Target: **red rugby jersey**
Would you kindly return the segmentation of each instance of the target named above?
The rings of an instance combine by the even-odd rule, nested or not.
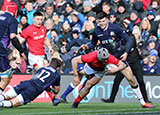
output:
[[[91,52],[87,54],[81,56],[81,60],[85,63],[89,63],[87,64],[94,70],[99,71],[103,71],[105,67],[105,65],[110,63],[113,64],[118,65],[119,61],[119,59],[118,59],[112,55],[110,54],[108,58],[106,63],[104,65],[102,62],[98,61],[97,56],[97,51],[92,51],[94,52]]]
[[[32,25],[29,26],[25,29],[24,29],[20,35],[20,36],[26,40],[28,45],[29,52],[34,55],[43,55],[45,54],[44,45],[44,40],[46,36],[46,31],[45,27],[41,25],[40,27],[36,27],[36,26],[32,24]]]

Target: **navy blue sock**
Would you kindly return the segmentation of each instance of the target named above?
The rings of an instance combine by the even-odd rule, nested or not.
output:
[[[63,94],[62,95],[61,97],[64,98],[66,98],[69,93],[72,92],[72,91],[75,87],[74,88],[73,83],[70,83],[70,84]]]

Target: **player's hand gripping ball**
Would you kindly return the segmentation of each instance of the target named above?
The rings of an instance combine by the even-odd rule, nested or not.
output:
[[[108,74],[112,74],[116,72],[115,71],[118,67],[114,64],[106,64],[105,69],[106,70]]]

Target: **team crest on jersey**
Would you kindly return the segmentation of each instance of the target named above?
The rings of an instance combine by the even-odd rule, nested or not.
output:
[[[115,34],[112,30],[110,33],[110,36],[114,36]]]
[[[79,94],[79,90],[81,89],[83,84],[86,79],[87,78],[83,78],[80,83],[72,92],[74,97],[77,98]],[[87,97],[87,100],[84,100],[84,99],[80,102],[83,103],[88,103],[93,97],[95,93],[95,87],[92,87],[89,94],[85,97]]]

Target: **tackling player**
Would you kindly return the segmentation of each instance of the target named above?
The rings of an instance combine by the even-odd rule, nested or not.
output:
[[[51,61],[50,65],[46,67],[43,67],[37,70],[33,75],[32,79],[21,82],[20,84],[11,89],[5,93],[3,92],[0,96],[0,107],[8,107],[6,108],[14,107],[26,104],[32,101],[45,90],[52,92],[54,92],[54,94],[57,94],[59,92],[60,88],[60,76],[58,72],[57,71],[59,68],[63,63],[59,59],[53,58]]]
[[[10,81],[12,77],[11,68],[9,65],[8,54],[8,46],[10,43],[11,40],[13,46],[18,50],[23,58],[25,58],[24,51],[16,36],[17,32],[18,23],[15,17],[16,16],[18,7],[17,6],[15,3],[12,2],[5,6],[6,7],[6,11],[5,13],[0,15],[0,80],[0,93],[4,90]]]

